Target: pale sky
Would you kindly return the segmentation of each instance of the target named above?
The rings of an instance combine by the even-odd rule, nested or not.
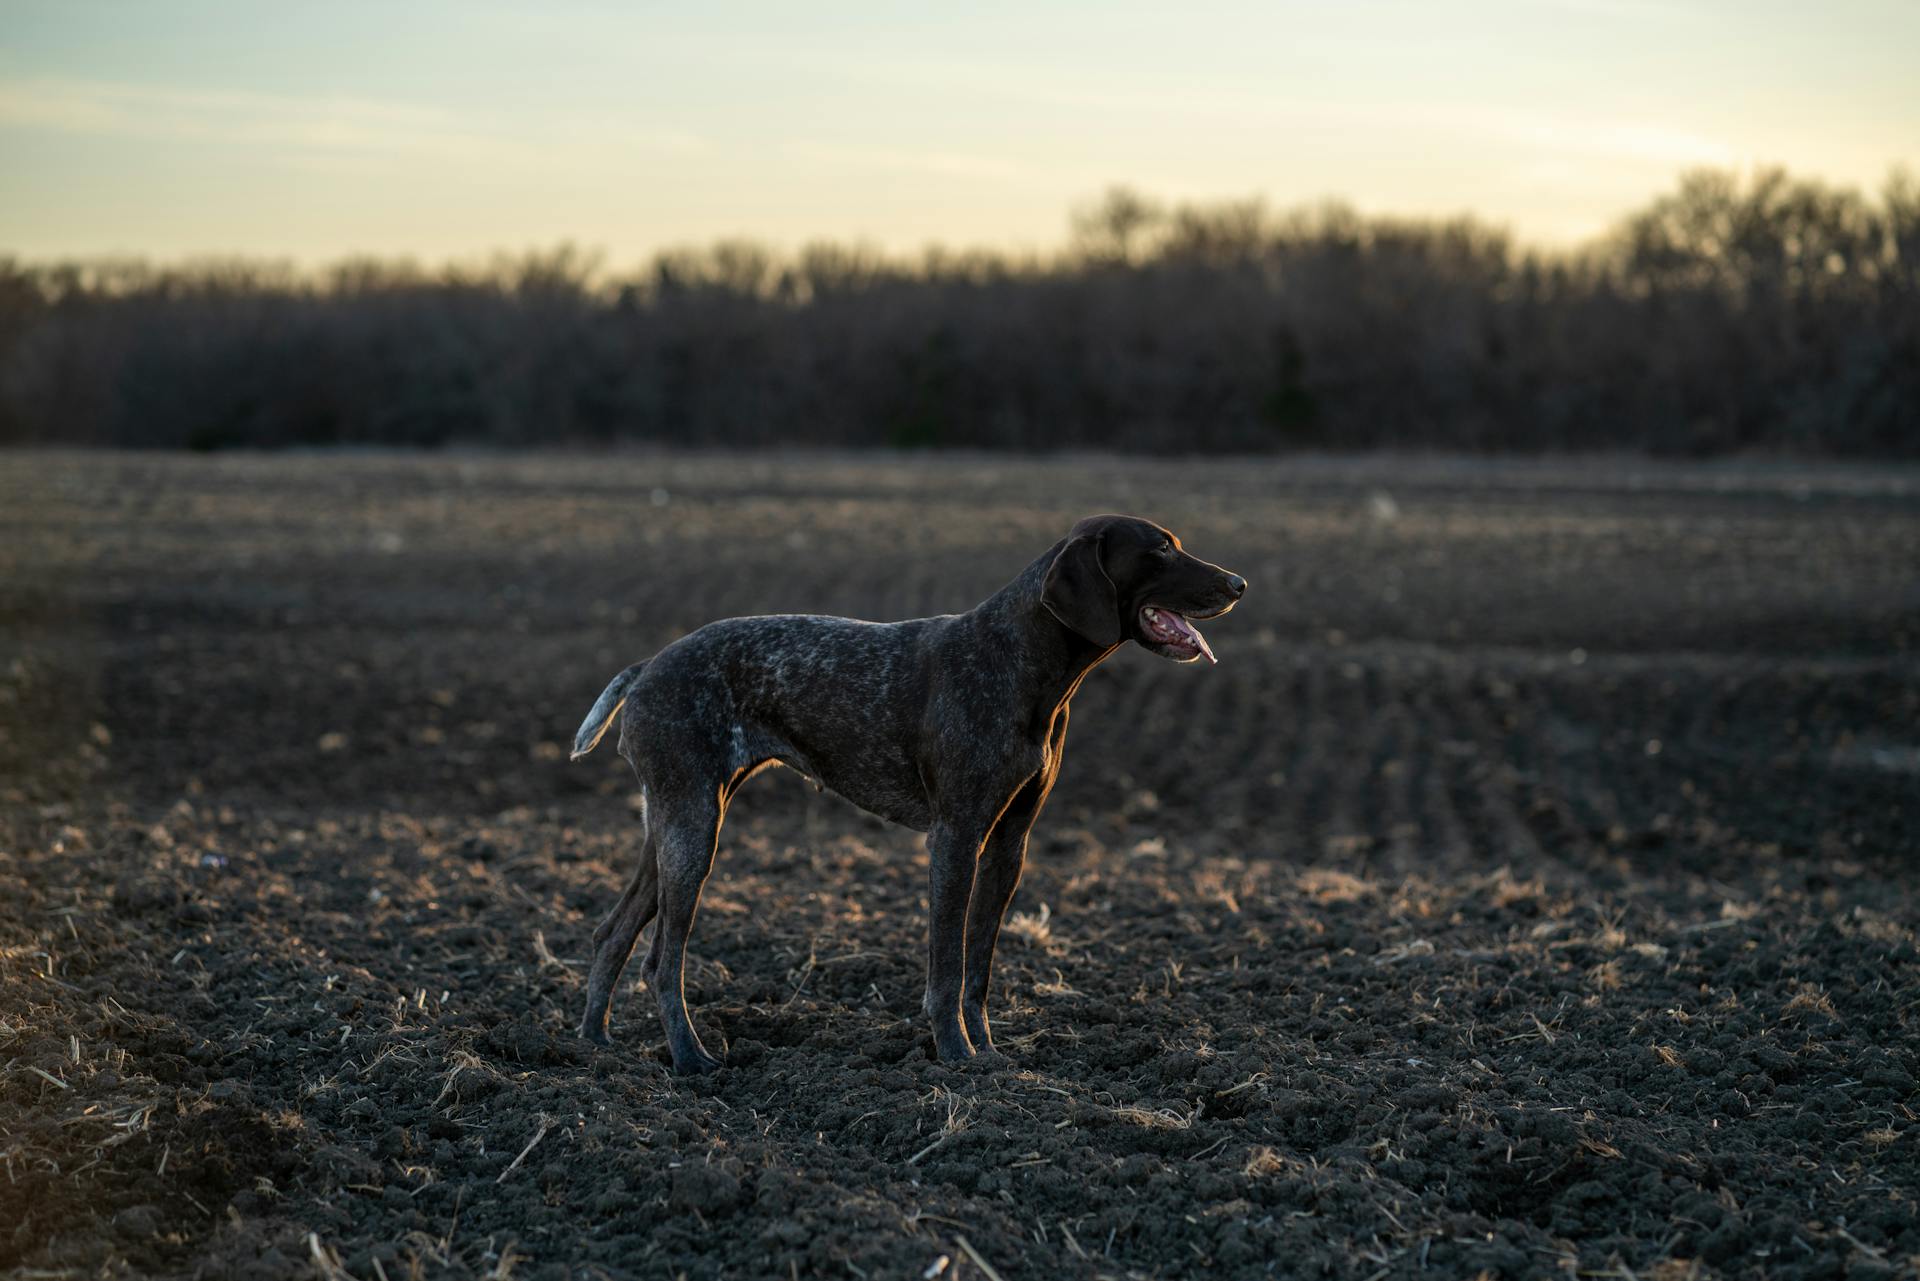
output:
[[[821,238],[910,251],[929,243],[1046,249],[1065,241],[1068,211],[1118,182],[1172,200],[1263,196],[1276,208],[1338,196],[1369,213],[1477,213],[1541,244],[1575,243],[1664,190],[1688,167],[1784,164],[1795,172],[1876,191],[1894,165],[1920,166],[1920,0],[1321,0],[1311,3],[1101,5],[1054,0],[985,5],[778,3],[707,4],[220,0],[0,1],[0,255],[250,255],[315,263],[358,253],[442,260],[574,241],[625,267],[664,247],[745,235],[788,248]]]

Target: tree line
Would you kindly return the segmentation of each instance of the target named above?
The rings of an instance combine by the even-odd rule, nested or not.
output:
[[[467,268],[356,260],[314,273],[250,261],[163,268],[127,261],[35,264],[0,258],[0,443],[174,448],[609,444],[878,446],[1191,452],[1392,447],[1496,451],[1629,450],[1659,453],[1920,456],[1920,183],[1898,171],[1875,197],[1770,170],[1744,175],[1697,171],[1590,245],[1562,253],[1531,248],[1479,219],[1423,220],[1363,216],[1337,203],[1276,212],[1257,200],[1169,207],[1122,188],[1074,213],[1068,246],[1050,256],[930,250],[913,259],[824,242],[788,254],[738,240],[665,253],[624,277],[570,246]]]

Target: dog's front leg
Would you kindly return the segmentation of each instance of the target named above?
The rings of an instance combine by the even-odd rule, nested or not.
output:
[[[929,833],[929,915],[928,981],[923,1007],[930,1021],[938,1057],[945,1062],[956,1062],[972,1057],[975,1052],[961,1021],[961,998],[965,975],[966,923],[979,855],[987,832],[973,826],[936,824]]]
[[[1002,919],[1020,881],[1030,829],[1052,782],[1050,774],[1035,776],[1015,797],[983,848],[967,920],[962,1015],[969,1042],[978,1054],[994,1050],[986,1004],[992,980],[992,967]]]
[[[983,847],[968,917],[962,1011],[964,1028],[976,1053],[995,1052],[986,1005],[992,981],[992,966],[1003,917],[1020,882],[1029,834],[1059,774],[1067,725],[1067,711],[1063,706],[1056,715],[1050,731],[1048,751],[1042,768],[1013,795]]]

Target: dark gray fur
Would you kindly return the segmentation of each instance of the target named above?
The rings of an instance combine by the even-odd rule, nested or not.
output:
[[[617,715],[620,751],[639,774],[646,829],[638,869],[614,909],[596,930],[582,1034],[605,1045],[611,992],[647,922],[660,917],[642,973],[655,992],[676,1071],[707,1071],[720,1064],[701,1044],[685,1009],[682,980],[686,946],[727,805],[740,784],[770,763],[786,764],[871,812],[930,835],[929,979],[924,1004],[939,1057],[952,1062],[992,1048],[986,1006],[998,929],[1022,871],[1028,833],[1059,773],[1072,694],[1088,672],[1128,638],[1183,661],[1197,655],[1144,634],[1140,610],[1148,604],[1194,617],[1225,613],[1244,590],[1244,580],[1180,551],[1177,539],[1150,522],[1108,515],[1086,519],[1005,587],[967,613],[885,624],[806,614],[736,618],[703,626],[613,679],[576,737],[575,759],[591,750]]]

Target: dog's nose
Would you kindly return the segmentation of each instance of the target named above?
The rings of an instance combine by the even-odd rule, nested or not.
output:
[[[1246,580],[1237,574],[1228,576],[1228,587],[1236,599],[1243,595],[1247,586]]]

